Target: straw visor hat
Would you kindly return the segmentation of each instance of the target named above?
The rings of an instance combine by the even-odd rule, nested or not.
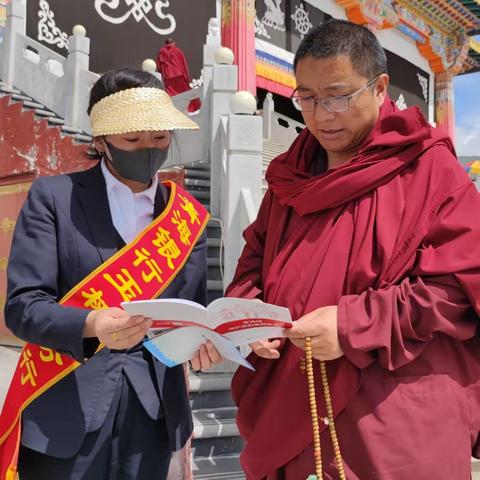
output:
[[[198,125],[177,109],[173,104],[169,95],[164,91],[158,88],[144,87],[137,87],[124,90],[105,97],[94,105],[91,111],[90,116],[93,136],[120,134],[129,132],[186,129],[199,129]]]

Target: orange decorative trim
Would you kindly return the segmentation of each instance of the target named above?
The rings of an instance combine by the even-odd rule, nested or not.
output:
[[[351,22],[356,23],[361,25],[365,25],[369,23],[369,22],[363,13],[361,3],[357,0],[336,0],[337,4],[345,8],[347,17]]]
[[[417,47],[421,55],[428,60],[432,71],[436,74],[448,71],[454,74],[460,73],[468,61],[468,50],[469,42],[467,37],[464,45],[460,46],[460,52],[455,59],[453,64],[449,65],[448,60],[434,51],[431,43],[431,39],[414,24],[396,13],[382,12],[381,19],[376,17],[373,11],[374,17],[370,14],[363,3],[359,0],[336,0],[337,4],[345,8],[347,18],[351,21],[358,24],[368,26],[374,29],[386,29],[395,27],[400,21],[426,39],[424,44],[416,41]],[[417,16],[422,18],[428,25],[432,22],[417,8],[412,7],[407,0],[398,0],[399,4],[405,9],[409,10]],[[442,2],[442,7],[438,6],[439,9],[443,8],[453,21],[459,22],[459,28],[463,27],[456,17],[460,14],[447,2]],[[452,36],[455,32],[459,41],[458,32],[445,31],[444,34]]]
[[[426,44],[421,44],[417,42],[417,47],[422,56],[428,60],[433,72],[437,74],[445,71],[445,67],[443,63],[443,59],[433,51],[432,47],[429,42],[425,43]]]

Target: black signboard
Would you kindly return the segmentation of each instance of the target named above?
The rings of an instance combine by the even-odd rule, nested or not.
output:
[[[294,0],[256,0],[257,13],[256,24],[256,37],[286,50],[295,53],[303,37],[312,28],[332,17],[304,1]],[[389,51],[386,51],[388,69],[390,77],[389,96],[402,108],[414,105],[418,105],[428,119],[429,81],[429,74],[403,58]],[[283,105],[286,109],[280,113],[289,114],[298,117],[297,112],[292,112],[290,106],[284,105],[279,96],[275,96],[277,106]],[[261,101],[266,92],[259,90],[259,95]]]
[[[100,73],[112,68],[123,66],[140,67],[144,59],[151,58],[156,59],[157,53],[168,37],[173,37],[178,45],[184,52],[188,61],[192,78],[199,78],[202,65],[203,48],[208,30],[208,20],[216,15],[216,0],[178,0],[172,1],[158,0],[28,0],[27,11],[27,35],[66,56],[65,42],[74,25],[81,24],[87,29],[87,36],[91,38],[90,70]]]
[[[321,24],[322,22],[331,17],[305,1],[293,0],[256,0],[256,36],[261,39],[269,42],[288,51],[295,52],[305,34],[312,28]]]
[[[390,78],[390,84],[388,90],[389,95],[397,104],[398,108],[403,108],[415,105],[421,109],[425,117],[428,118],[429,82],[430,74],[401,57],[387,50],[386,49],[388,71]]]

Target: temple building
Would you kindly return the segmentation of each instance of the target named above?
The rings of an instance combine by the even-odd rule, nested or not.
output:
[[[223,2],[222,15],[222,44],[232,48],[238,61],[240,88],[256,93],[260,99],[268,92],[274,93],[275,104],[286,114],[295,115],[295,111],[283,99],[288,98],[295,86],[292,66],[294,54],[303,36],[314,26],[331,17],[346,19],[369,27],[375,32],[386,52],[391,83],[389,93],[401,109],[414,104],[420,107],[428,119],[454,137],[454,113],[453,78],[457,75],[474,72],[480,70],[480,43],[472,37],[480,33],[480,2],[476,0],[262,0],[253,1],[231,0]]]
[[[89,168],[95,163],[87,154],[92,140],[87,109],[89,90],[102,72],[121,66],[132,66],[156,73],[155,57],[170,36],[184,52],[189,65],[192,89],[171,97],[176,107],[186,113],[191,100],[199,98],[202,106],[192,117],[200,127],[199,131],[177,132],[161,177],[181,183],[212,213],[208,228],[208,301],[220,297],[231,279],[243,245],[242,232],[255,218],[265,189],[264,172],[270,160],[287,148],[305,125],[290,99],[295,86],[293,59],[298,45],[311,28],[332,17],[350,20],[372,28],[386,52],[390,79],[389,94],[400,109],[417,104],[429,121],[455,138],[453,80],[455,76],[480,71],[480,42],[473,37],[480,34],[480,0],[135,0],[0,0],[0,289],[0,345],[21,346],[3,324],[8,256],[17,216],[33,180],[41,175],[56,175]],[[239,480],[245,478],[238,460],[243,445],[235,423],[236,409],[231,399],[230,382],[235,365],[224,364],[210,373],[188,374],[194,423],[194,439],[173,461],[171,479],[220,479]],[[480,176],[479,166],[472,164],[470,174]],[[480,463],[475,463],[473,470],[480,480]]]

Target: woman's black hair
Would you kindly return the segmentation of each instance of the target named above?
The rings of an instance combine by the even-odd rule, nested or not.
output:
[[[132,68],[127,67],[108,71],[96,81],[91,90],[87,113],[89,114],[95,104],[104,98],[112,94],[131,88],[142,87],[163,88],[162,82],[154,75],[145,71]]]

